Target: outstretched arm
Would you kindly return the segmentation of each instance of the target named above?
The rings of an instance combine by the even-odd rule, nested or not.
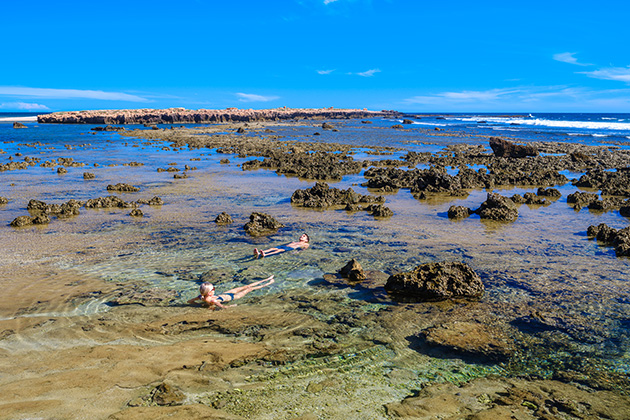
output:
[[[199,297],[201,296],[198,296],[192,299],[188,300],[188,304],[193,304],[198,303],[196,302],[203,300]]]

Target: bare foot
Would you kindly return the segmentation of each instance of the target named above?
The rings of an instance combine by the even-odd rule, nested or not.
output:
[[[265,254],[263,250],[260,250],[259,253],[260,258],[264,258],[265,256]]]
[[[259,251],[256,247],[254,250],[254,254],[256,258],[257,259],[258,259],[260,254],[259,255]]]

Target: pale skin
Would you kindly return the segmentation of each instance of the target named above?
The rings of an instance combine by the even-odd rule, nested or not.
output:
[[[215,287],[209,283],[202,284],[200,288],[200,295],[188,301],[189,304],[201,303],[210,308],[215,308],[224,309],[229,306],[221,304],[223,303],[242,298],[243,297],[250,292],[270,285],[274,283],[274,277],[273,275],[265,279],[247,285],[231,289],[218,295],[215,295]],[[237,305],[229,305],[233,307]]]
[[[302,234],[298,241],[291,242],[280,247],[270,248],[266,250],[262,250],[254,249],[254,254],[256,258],[260,258],[281,253],[292,250],[305,249],[309,247],[309,243],[310,239],[307,234]]]

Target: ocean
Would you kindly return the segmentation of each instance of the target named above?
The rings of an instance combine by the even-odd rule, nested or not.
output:
[[[29,360],[28,352],[123,346],[156,346],[189,340],[191,336],[149,337],[149,330],[119,337],[98,335],[100,318],[120,316],[119,322],[132,323],[190,310],[186,302],[197,295],[200,277],[209,277],[221,291],[275,274],[276,284],[247,295],[234,310],[261,309],[261,325],[269,311],[290,310],[324,325],[339,327],[333,335],[318,337],[318,350],[250,368],[257,373],[248,397],[259,398],[255,387],[292,386],[331,375],[339,382],[357,380],[358,403],[334,400],[349,412],[362,408],[370,418],[387,418],[382,410],[383,399],[399,400],[434,382],[463,383],[482,376],[556,378],[568,371],[591,377],[596,370],[617,378],[630,374],[630,338],[628,334],[630,306],[630,260],[586,237],[587,227],[603,223],[615,228],[627,228],[629,219],[614,211],[575,210],[567,201],[567,195],[580,190],[570,182],[555,186],[563,195],[547,205],[520,205],[518,219],[512,223],[484,221],[475,216],[457,222],[445,215],[451,204],[477,208],[490,190],[471,190],[466,197],[432,196],[425,200],[415,199],[408,189],[382,194],[395,216],[380,221],[363,212],[354,213],[339,209],[319,211],[291,206],[292,192],[313,186],[315,181],[280,175],[268,170],[242,171],[241,164],[254,158],[203,148],[173,147],[165,142],[92,131],[93,125],[38,124],[33,113],[0,113],[0,163],[38,158],[29,168],[0,172],[0,197],[8,197],[8,204],[0,206],[0,284],[13,294],[0,298],[0,320],[14,331],[0,337],[0,350]],[[329,120],[338,131],[320,129],[322,121],[301,121],[297,124],[272,123],[269,133],[257,128],[251,136],[277,136],[279,141],[340,143],[353,146],[354,160],[398,159],[409,151],[439,153],[452,144],[480,145],[489,153],[488,138],[494,136],[522,143],[559,142],[626,150],[630,147],[630,114],[444,114],[406,113],[403,119]],[[382,290],[383,279],[427,262],[464,261],[482,278],[487,292],[478,304],[407,304],[394,301]],[[510,362],[480,360],[448,351],[428,350],[421,336],[437,322],[479,322],[505,332],[518,344]],[[140,187],[140,193],[113,193],[126,200],[163,198],[164,206],[142,206],[144,218],[129,217],[129,209],[80,209],[80,215],[64,220],[53,218],[48,225],[16,229],[8,225],[16,217],[27,214],[26,205],[31,199],[60,204],[71,199],[84,200],[110,195],[105,186],[122,182]],[[206,337],[252,343],[260,340],[273,351],[299,354],[309,334],[286,341],[265,341],[264,336],[213,332]],[[139,305],[140,317],[113,303],[123,294],[149,289],[171,294],[167,305]],[[242,231],[252,212],[265,212],[286,226],[271,236],[252,238]],[[297,239],[302,232],[308,232],[313,243],[308,250],[262,259],[253,258],[253,248],[265,248]],[[351,259],[356,259],[370,275],[371,283],[357,287],[330,280]],[[330,186],[368,194],[363,171],[329,182]],[[406,318],[400,314],[398,329],[372,326],[406,305],[418,314]],[[502,186],[493,190],[507,196],[535,191],[535,186]],[[77,164],[58,174],[56,164],[42,168],[41,162],[70,157]],[[70,322],[82,326],[59,339],[54,326]],[[230,226],[216,226],[214,218],[224,210],[235,220]],[[240,379],[248,364],[225,369],[224,374]],[[315,331],[303,318],[295,317],[297,324],[284,328]],[[157,170],[172,167],[182,173],[187,165],[189,178],[175,179],[172,172]],[[286,418],[269,408],[251,418]],[[29,372],[16,376],[14,385],[28,387]],[[372,154],[370,147],[392,147],[390,153]],[[187,395],[216,395],[216,390],[195,390]],[[58,298],[51,302],[37,295],[47,291]],[[107,285],[102,291],[89,289],[93,281]],[[13,129],[13,121],[24,122],[26,129]],[[577,179],[584,173],[566,173],[569,179]],[[96,179],[84,180],[84,172],[94,173]],[[621,384],[610,387],[627,393]],[[535,312],[545,321],[532,320]],[[304,395],[300,404],[309,405]]]

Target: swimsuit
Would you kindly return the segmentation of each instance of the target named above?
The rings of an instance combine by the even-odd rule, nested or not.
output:
[[[226,301],[225,302],[229,301],[234,300],[234,293],[223,293],[222,295],[227,295],[231,298],[228,300],[224,299],[221,295],[218,296],[217,297],[217,301],[218,299],[221,303],[222,302]]]

